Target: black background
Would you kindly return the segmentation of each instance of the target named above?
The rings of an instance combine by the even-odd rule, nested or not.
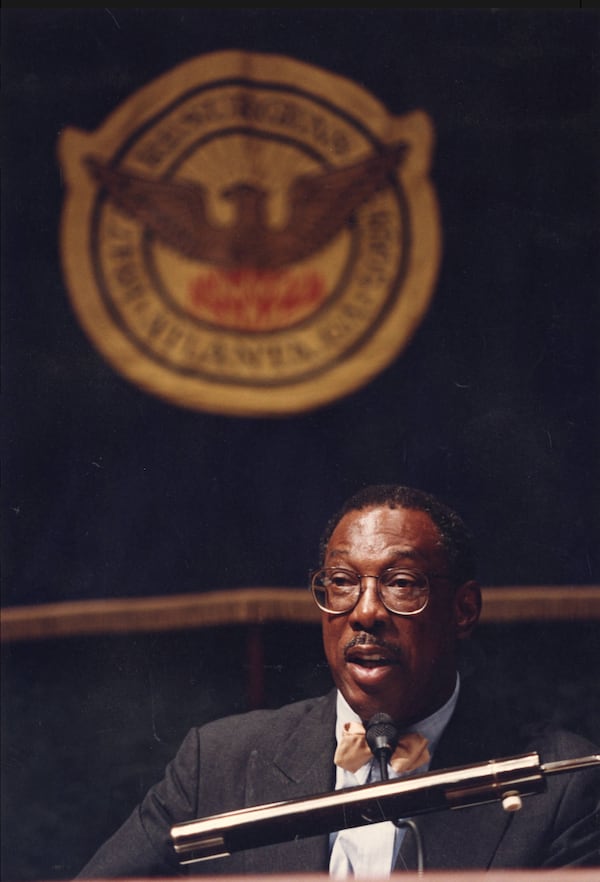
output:
[[[3,606],[78,599],[157,595],[256,585],[304,586],[324,521],[346,496],[365,483],[400,481],[432,491],[463,512],[476,537],[483,585],[569,585],[598,583],[598,206],[598,11],[577,9],[3,9],[2,16],[3,165],[2,190]],[[116,373],[90,344],[70,307],[58,260],[58,227],[64,194],[56,154],[57,136],[69,125],[92,131],[133,92],[181,62],[206,52],[233,48],[288,55],[355,80],[397,115],[419,108],[430,114],[437,132],[432,177],[442,212],[444,258],[431,308],[409,345],[391,366],[358,392],[313,412],[281,418],[248,419],[184,410],[143,392]],[[61,641],[6,647],[5,706],[5,879],[62,878],[74,871],[130,804],[187,726],[243,705],[241,637],[219,634]],[[563,689],[568,721],[595,736],[598,715],[584,713],[571,696],[592,695],[584,684],[600,648],[592,625],[576,630],[534,629],[517,658],[526,667],[537,657],[522,686],[544,679],[558,640],[569,659],[553,689]],[[288,635],[268,639],[268,663],[300,686],[269,685],[271,703],[320,688],[307,667],[290,656],[295,643]],[[166,733],[158,734],[147,722],[149,696],[163,707]],[[318,654],[318,636],[297,636],[299,656]],[[489,635],[499,653],[508,638],[503,632]],[[512,631],[509,644],[524,646]]]

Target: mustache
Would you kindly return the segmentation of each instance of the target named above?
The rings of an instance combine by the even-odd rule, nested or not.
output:
[[[362,632],[355,635],[344,647],[344,655],[346,656],[351,649],[357,646],[375,646],[385,650],[395,659],[400,660],[402,655],[400,648],[394,644],[388,642],[382,638],[367,632]]]

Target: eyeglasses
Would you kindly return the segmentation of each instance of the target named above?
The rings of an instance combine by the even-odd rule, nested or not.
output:
[[[429,578],[449,578],[433,572],[429,577],[423,573],[411,569],[395,568],[387,569],[378,576],[370,576],[340,567],[320,568],[311,574],[311,589],[316,604],[322,611],[336,615],[347,613],[355,608],[363,592],[362,581],[366,578],[376,578],[378,596],[386,609],[390,612],[401,615],[415,615],[423,611],[427,605],[430,591]]]

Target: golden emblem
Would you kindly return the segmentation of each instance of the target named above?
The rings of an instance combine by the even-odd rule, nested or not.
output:
[[[275,416],[313,409],[360,388],[392,361],[414,333],[429,304],[439,265],[440,233],[436,199],[428,176],[433,136],[430,120],[421,110],[394,119],[372,95],[347,79],[286,57],[225,50],[184,63],[131,96],[92,135],[69,127],[59,139],[59,155],[67,188],[61,229],[61,252],[67,286],[77,316],[95,346],[115,369],[144,389],[185,407],[234,415]]]

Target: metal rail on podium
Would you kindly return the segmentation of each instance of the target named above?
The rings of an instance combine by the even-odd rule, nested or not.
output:
[[[173,845],[181,864],[186,865],[229,855],[235,852],[373,823],[411,817],[429,812],[452,809],[499,801],[507,812],[519,811],[522,806],[522,798],[545,792],[547,776],[600,767],[600,754],[541,764],[537,751],[527,754],[439,771],[430,772],[409,778],[374,783],[304,798],[256,806],[174,825],[171,829]]]

